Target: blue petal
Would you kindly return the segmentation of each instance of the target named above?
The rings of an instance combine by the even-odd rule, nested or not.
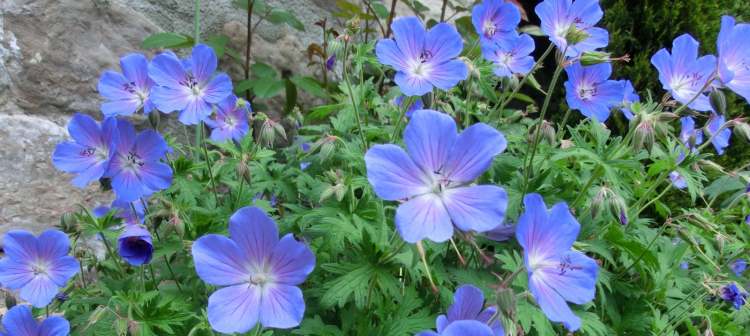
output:
[[[68,321],[61,317],[57,316],[53,316],[45,319],[41,324],[39,328],[39,336],[68,336],[70,332],[70,325]]]
[[[368,180],[379,197],[385,200],[399,200],[426,193],[431,191],[432,185],[431,178],[418,168],[418,167],[402,148],[391,144],[386,145],[374,145],[365,155],[365,160]]]
[[[417,17],[412,16],[410,17],[402,17],[393,21],[391,26],[396,43],[403,54],[406,60],[415,60],[421,55],[425,47],[425,40],[426,32],[424,27]]]
[[[125,85],[129,84],[130,81],[121,74],[113,71],[108,71],[102,72],[102,74],[97,85],[97,90],[101,95],[109,100],[130,100],[137,99],[136,95],[124,89]]]
[[[464,320],[462,321],[457,321],[450,324],[441,334],[441,336],[469,336],[467,335],[476,336],[494,336],[492,329],[485,324],[477,321],[469,320]]]
[[[37,246],[37,238],[30,232],[23,230],[13,230],[6,233],[4,237],[3,244],[4,252],[7,257],[18,262],[31,262],[35,260],[39,257]]]
[[[540,277],[547,285],[551,287],[565,300],[576,304],[584,304],[593,300],[595,296],[596,282],[598,271],[598,264],[592,259],[579,252],[573,251],[569,251],[560,256],[560,265],[552,264],[548,264],[534,271],[533,277]]]
[[[506,192],[500,187],[492,185],[479,185],[475,186],[446,189],[443,193],[443,201],[448,212],[455,226],[466,232],[470,231],[485,232],[493,229],[503,224],[508,198]]]
[[[409,68],[406,62],[406,57],[398,47],[395,41],[391,39],[382,39],[377,42],[375,51],[379,62],[385,65],[389,65],[398,71],[405,71]]]
[[[261,290],[259,286],[245,284],[241,284],[220,289],[215,292],[209,297],[208,304],[208,319],[211,326],[216,331],[229,334],[234,333],[244,333],[250,330],[256,325],[259,320],[262,308],[261,303]]]
[[[443,166],[451,149],[454,144],[458,134],[455,122],[451,117],[446,114],[431,110],[418,110],[413,113],[409,122],[404,131],[404,141],[407,147],[409,154],[416,164],[426,173],[438,172]]]
[[[189,101],[185,108],[181,112],[178,119],[182,123],[186,125],[196,125],[205,120],[210,116],[213,110],[211,105],[207,102],[198,98],[193,100]]]
[[[105,117],[122,116],[129,116],[136,112],[141,103],[139,99],[131,97],[130,99],[126,99],[110,101],[105,102],[100,105],[100,109],[102,113]]]
[[[561,295],[553,288],[548,285],[539,277],[531,276],[529,280],[529,289],[547,318],[555,322],[562,322],[569,331],[575,331],[579,329],[581,325],[581,320],[572,311]]]
[[[192,48],[191,61],[191,69],[195,78],[198,83],[204,83],[208,81],[216,70],[217,66],[217,58],[212,48],[204,44],[199,44]]]
[[[61,231],[54,229],[50,229],[45,231],[37,237],[38,255],[39,257],[45,259],[50,260],[61,257],[66,256],[70,249],[70,242],[68,236]]]
[[[57,169],[69,173],[76,173],[83,172],[96,163],[96,158],[93,156],[80,155],[90,148],[73,142],[62,142],[57,145],[52,155],[52,162]]]
[[[278,243],[274,248],[269,262],[275,282],[287,285],[298,285],[302,283],[313,270],[315,266],[315,256],[307,245],[296,240],[292,234],[286,234]]]
[[[435,242],[443,242],[448,240],[453,235],[453,226],[441,199],[437,194],[430,193],[412,199],[403,204],[398,207],[395,220],[397,229],[403,240],[409,243],[415,243],[423,239],[427,238]]]
[[[172,171],[169,165],[159,162],[150,162],[139,168],[139,173],[141,181],[145,187],[153,191],[163,190],[169,188],[172,182]]]
[[[448,90],[456,86],[459,81],[464,80],[468,77],[468,66],[462,61],[458,59],[439,64],[435,64],[431,62],[432,68],[426,78],[434,86],[443,90]]]
[[[484,295],[480,289],[472,285],[462,285],[455,291],[453,304],[449,308],[447,314],[448,320],[451,322],[459,320],[476,320],[484,306]]]
[[[491,127],[482,123],[477,123],[464,130],[458,137],[449,155],[444,168],[444,175],[452,181],[462,183],[470,182],[477,178],[489,168],[495,156],[503,152],[507,145],[505,138],[502,133]]]
[[[164,158],[169,151],[169,147],[163,137],[158,132],[148,129],[137,135],[135,142],[135,152],[145,161],[158,161]]]
[[[181,111],[191,102],[191,92],[186,87],[182,86],[169,87],[163,86],[156,86],[151,89],[150,96],[150,100],[157,109],[165,113],[170,113],[174,111]]]
[[[437,63],[442,63],[458,57],[460,55],[463,48],[463,41],[461,37],[454,26],[446,23],[438,23],[427,32],[425,43],[425,49],[431,53],[430,61]]]
[[[264,287],[260,307],[260,318],[261,324],[265,327],[286,329],[298,326],[302,320],[305,309],[305,305],[302,292],[298,287],[279,284],[275,284]]]
[[[203,90],[203,98],[206,102],[214,104],[219,103],[224,100],[228,97],[232,95],[232,84],[231,80],[228,75],[224,73],[220,73],[213,78]]]
[[[246,282],[250,274],[245,267],[247,260],[243,257],[243,253],[234,241],[224,236],[213,234],[201,236],[192,246],[192,254],[194,261],[196,272],[201,279],[205,282],[212,285],[223,286],[247,283]]]
[[[548,212],[543,199],[540,194],[532,193],[524,196],[524,212],[519,218],[516,230],[516,237],[519,243],[524,249],[527,259],[542,260],[553,258],[559,254],[569,250],[576,238],[581,227],[573,216],[565,203],[558,203]]]
[[[148,74],[148,60],[143,54],[132,53],[125,56],[120,59],[120,65],[124,76],[130,81],[134,82],[139,88],[148,89],[153,83]]]
[[[181,83],[187,78],[187,74],[180,61],[174,54],[163,53],[156,56],[148,66],[148,72],[149,76],[157,85],[169,87],[175,89],[179,87],[184,87]]]
[[[18,305],[6,311],[8,312],[3,317],[2,323],[6,332],[13,336],[39,336],[39,328],[37,323],[33,316],[30,308],[25,305]]]
[[[261,265],[267,262],[279,240],[277,227],[274,221],[262,210],[256,207],[243,207],[235,212],[230,218],[229,223],[229,230],[231,238],[237,245],[247,260],[255,265]]]
[[[53,260],[50,262],[48,271],[49,277],[52,282],[59,287],[63,287],[66,286],[67,282],[77,274],[80,266],[78,260],[71,256],[64,256]]]
[[[52,279],[42,276],[35,277],[21,288],[20,293],[20,298],[30,303],[37,308],[42,308],[50,304],[60,290]]]
[[[77,112],[71,119],[68,125],[69,134],[79,144],[91,147],[96,147],[104,145],[101,140],[101,129],[98,123],[91,117]]]
[[[30,263],[26,262],[21,262],[14,260],[9,257],[0,259],[0,284],[6,288],[17,290],[21,288],[32,280],[36,276]]]
[[[405,72],[397,72],[394,77],[394,81],[399,87],[403,94],[407,96],[420,96],[432,91],[433,85],[430,81],[423,77],[419,77]]]

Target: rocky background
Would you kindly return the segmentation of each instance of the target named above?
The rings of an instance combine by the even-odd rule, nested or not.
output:
[[[57,223],[64,212],[75,210],[79,204],[89,207],[111,201],[93,186],[81,191],[69,184],[71,177],[55,170],[49,157],[56,144],[68,136],[65,126],[72,114],[79,111],[101,118],[98,106],[101,102],[96,90],[99,74],[107,68],[119,70],[118,56],[135,51],[154,53],[140,49],[141,42],[152,33],[163,31],[191,34],[193,27],[193,0],[0,0],[0,235],[11,228],[23,228],[38,232]],[[320,29],[313,24],[320,19],[336,20],[332,14],[336,9],[335,0],[266,0],[270,5],[293,12],[306,28],[302,33],[285,25],[260,24],[253,41],[253,61],[260,61],[294,73],[309,73],[305,51],[309,43],[320,42]],[[203,37],[224,33],[231,38],[230,46],[244,50],[246,13],[234,6],[231,0],[202,0],[201,27]],[[441,0],[423,1],[434,15],[439,15]],[[399,4],[398,13],[410,14],[409,9]]]

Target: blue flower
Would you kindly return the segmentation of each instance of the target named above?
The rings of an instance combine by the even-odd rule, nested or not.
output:
[[[422,331],[414,336],[488,336],[495,336],[492,329],[485,324],[481,322],[473,320],[463,320],[452,323],[441,332],[437,333],[432,331]]]
[[[628,120],[632,120],[634,116],[631,110],[631,106],[633,103],[640,102],[640,98],[632,85],[631,81],[627,80],[620,80],[616,82],[622,85],[622,92],[623,94],[621,102],[618,104],[623,114]]]
[[[493,63],[495,76],[504,77],[509,77],[515,74],[525,75],[529,73],[535,64],[532,54],[535,47],[533,39],[527,34],[516,35],[514,34],[494,42],[483,42],[481,48],[483,57]]]
[[[734,274],[739,277],[746,271],[747,267],[747,261],[744,259],[740,258],[735,260],[734,260],[730,266]]]
[[[3,327],[8,334],[6,336],[68,336],[70,332],[70,326],[68,321],[61,317],[55,316],[48,317],[40,323],[33,317],[31,309],[25,305],[17,305],[12,308],[3,316],[2,323]],[[6,335],[1,331],[0,335]]]
[[[732,303],[735,309],[738,310],[747,302],[748,293],[745,292],[739,288],[738,288],[736,283],[731,283],[721,288],[721,298],[727,302]]]
[[[112,160],[106,176],[112,178],[112,187],[119,200],[126,202],[132,202],[152,194],[157,191],[166,189],[171,185],[172,177],[172,168],[161,161],[170,150],[162,136],[152,130],[146,130],[137,135],[132,124],[123,120],[118,120],[119,139],[115,155]]]
[[[711,112],[707,125],[705,129],[706,136],[709,137],[712,144],[720,156],[724,153],[724,149],[729,146],[729,142],[732,132],[728,127],[721,129],[722,125],[725,123],[725,119],[723,115],[718,114]]]
[[[394,39],[381,39],[376,46],[376,54],[380,63],[393,67],[396,71],[394,80],[404,94],[408,96],[424,95],[436,87],[443,90],[448,90],[455,86],[458,82],[467,78],[469,69],[463,61],[456,59],[460,54],[463,48],[463,42],[455,27],[446,23],[439,23],[427,31],[417,17],[403,17],[395,20],[392,24]]]
[[[568,330],[573,331],[580,329],[581,321],[571,310],[566,301],[581,305],[594,299],[595,287],[598,271],[598,265],[594,260],[579,252],[570,250],[580,231],[580,225],[573,216],[565,202],[558,203],[548,210],[542,197],[538,194],[531,193],[524,197],[524,213],[520,216],[517,227],[516,238],[524,250],[524,258],[529,277],[529,289],[544,313],[551,321],[562,322]]]
[[[56,147],[52,155],[52,162],[57,169],[70,173],[78,174],[72,181],[73,185],[82,188],[91,182],[97,180],[103,176],[108,168],[109,164],[114,152],[114,148],[117,140],[117,121],[113,118],[107,118],[100,125],[92,117],[77,112],[68,123],[68,131],[73,140],[60,143]]]
[[[679,264],[680,269],[684,270],[688,270],[689,268],[689,263],[684,261]]]
[[[126,224],[125,228],[118,238],[118,251],[121,257],[131,265],[136,266],[147,264],[151,261],[154,249],[151,235],[148,230],[137,224]]]
[[[673,186],[678,189],[684,189],[687,187],[687,183],[685,179],[679,172],[675,171],[671,171],[669,175],[670,180]]]
[[[279,240],[277,227],[273,220],[257,207],[243,207],[233,214],[229,221],[229,231],[231,239],[221,235],[211,234],[201,237],[193,244],[192,251],[196,270],[201,279],[211,285],[223,287],[212,294],[208,301],[208,320],[214,330],[224,333],[245,333],[259,323],[264,327],[279,328],[291,328],[297,326],[302,320],[305,308],[302,292],[298,287],[314,269],[315,257],[309,247],[295,239],[292,234],[287,234]]]
[[[700,129],[695,129],[695,120],[691,117],[687,116],[680,119],[681,123],[681,129],[679,137],[680,140],[686,148],[687,147],[692,153],[697,153],[697,147],[703,143],[703,135]],[[678,159],[678,163],[682,161],[685,157],[685,153],[681,153]]]
[[[664,89],[670,93],[673,98],[683,104],[687,104],[692,109],[699,111],[708,111],[712,109],[707,95],[701,91],[708,80],[712,80],[716,70],[716,58],[712,55],[698,57],[699,42],[688,34],[683,34],[674,40],[671,54],[664,47],[652,56],[651,62],[657,69],[659,73],[659,79]],[[699,96],[691,104],[687,103],[697,95]]]
[[[483,123],[475,124],[458,134],[455,122],[450,116],[433,110],[420,110],[414,112],[404,132],[404,140],[409,153],[394,144],[374,145],[365,155],[368,180],[379,197],[385,200],[399,200],[406,201],[397,208],[395,221],[397,230],[406,242],[415,243],[425,238],[441,243],[452,237],[454,224],[460,231],[486,232],[502,224],[507,206],[507,195],[504,189],[493,185],[469,185],[491,166],[493,158],[505,150],[506,141],[502,133]]]
[[[750,60],[750,24],[745,23],[739,24],[735,24],[735,19],[730,16],[723,16],[721,22],[721,28],[717,39],[719,78],[723,85],[729,88],[750,102]]]
[[[609,79],[612,69],[610,63],[603,63],[590,66],[583,66],[579,63],[575,63],[565,68],[569,78],[564,84],[566,91],[566,101],[571,109],[579,110],[584,116],[595,119],[600,122],[605,122],[608,118],[610,114],[610,108],[621,103],[623,95],[623,85],[615,81]]]
[[[231,79],[224,73],[214,74],[217,67],[217,58],[212,48],[206,45],[200,44],[193,48],[191,58],[184,62],[170,52],[161,53],[154,58],[148,68],[149,75],[156,85],[151,89],[151,98],[155,106],[163,112],[180,111],[179,119],[183,124],[194,125],[206,120],[211,113],[213,104],[217,104],[232,94],[232,86]]]
[[[504,328],[497,317],[496,319],[497,307],[491,306],[484,309],[484,295],[480,289],[472,285],[462,285],[455,291],[453,304],[449,307],[447,315],[439,315],[436,321],[436,328],[438,333],[442,333],[452,324],[457,321],[466,320],[474,320],[486,325],[494,317],[496,318],[490,326],[493,336],[500,336],[504,335]]]
[[[576,57],[587,51],[591,51],[608,46],[608,31],[594,26],[603,18],[603,12],[599,4],[599,0],[557,0],[546,0],[536,6],[535,11],[541,21],[541,29],[557,47],[561,51],[566,50],[565,57]],[[569,41],[572,35],[576,37]]]
[[[239,142],[248,133],[249,129],[247,114],[251,112],[251,108],[249,103],[238,104],[237,96],[231,95],[217,105],[218,109],[214,118],[206,120],[206,124],[212,128],[211,140],[218,142],[223,142],[232,139]]]
[[[501,0],[485,0],[472,8],[472,22],[476,32],[480,37],[483,42],[488,41],[499,41],[509,36],[512,37],[516,35],[515,30],[520,22],[521,18],[520,12],[514,4]]]
[[[406,111],[405,116],[408,118],[410,118],[414,111],[420,110],[424,108],[424,104],[421,98],[417,96],[417,99],[410,105]],[[406,96],[400,95],[402,96],[399,96],[394,99],[394,103],[399,109],[403,110]]]
[[[144,113],[150,113],[153,109],[153,105],[149,97],[150,91],[154,83],[148,75],[148,61],[144,55],[135,53],[126,55],[120,59],[120,66],[122,70],[122,74],[111,70],[105,71],[100,78],[97,88],[99,92],[107,101],[101,105],[101,110],[104,115],[108,117],[113,116],[128,116],[143,108]]]
[[[101,206],[97,207],[92,210],[93,215],[97,217],[104,217],[109,211],[115,210],[114,217],[122,219],[124,224],[142,224],[145,217],[145,209],[140,201],[127,202],[120,199],[115,199],[109,207],[105,206]],[[135,212],[132,210],[135,209]]]
[[[38,308],[45,307],[54,299],[56,295],[79,270],[79,262],[73,257],[68,255],[70,248],[69,238],[63,232],[56,230],[47,230],[37,237],[28,231],[14,230],[5,234],[4,241],[5,258],[0,259],[0,284],[11,290],[20,290],[20,297]]]

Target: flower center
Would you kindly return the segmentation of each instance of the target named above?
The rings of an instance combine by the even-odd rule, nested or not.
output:
[[[131,151],[128,153],[126,157],[126,166],[130,168],[136,168],[141,167],[145,165],[145,161],[141,159],[141,157],[137,154]]]
[[[33,272],[35,276],[43,275],[47,275],[47,272],[49,267],[47,263],[43,261],[39,260],[39,261],[34,262],[31,266]]]
[[[79,153],[79,154],[84,157],[95,157],[97,161],[102,161],[107,160],[109,156],[108,154],[108,150],[104,149],[98,149],[95,147],[88,147],[84,149]]]
[[[511,61],[513,57],[513,53],[511,52],[504,52],[500,51],[496,54],[498,63],[503,65],[508,66]]]
[[[251,276],[250,282],[255,285],[262,286],[269,282],[270,278],[264,273],[256,273]]]
[[[595,96],[597,92],[597,88],[595,86],[587,84],[583,84],[579,86],[578,90],[578,94],[579,98],[585,101],[587,101],[591,99]]]
[[[225,119],[225,123],[228,129],[229,127],[230,129],[235,127],[237,123],[235,119],[230,117],[226,117]]]
[[[497,28],[494,22],[490,20],[488,20],[484,22],[483,29],[485,36],[489,38],[493,37],[495,35]]]
[[[123,90],[132,94],[136,94],[137,92],[136,87],[136,83],[131,81],[132,82],[124,83],[123,86]]]
[[[197,82],[192,74],[187,74],[186,78],[184,80],[180,81],[180,84],[189,88],[194,96],[200,96],[202,92],[202,91]]]

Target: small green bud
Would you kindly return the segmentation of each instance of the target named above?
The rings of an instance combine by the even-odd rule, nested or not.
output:
[[[510,288],[501,288],[496,291],[496,301],[499,308],[503,315],[508,316],[514,316],[516,309],[516,297],[514,291]]]
[[[652,148],[655,141],[655,132],[653,122],[648,118],[644,118],[636,127],[633,139],[633,145],[635,150],[639,151],[644,148],[646,148],[650,152]]]
[[[70,212],[66,212],[61,216],[60,221],[60,228],[63,232],[68,233],[73,233],[77,232],[77,226],[78,222],[75,214]]]
[[[743,137],[749,141],[750,141],[750,125],[744,122],[738,121],[734,121],[733,123],[734,128],[733,129],[735,134],[739,136]]]
[[[611,61],[610,57],[610,53],[598,51],[588,51],[584,52],[580,58],[580,63],[585,66],[595,65],[598,64],[609,62]]]
[[[721,90],[715,89],[710,93],[709,99],[710,97],[710,104],[714,110],[716,112],[722,115],[726,114],[727,105],[726,98],[724,94]]]
[[[541,136],[543,136],[551,146],[554,144],[556,140],[556,132],[554,126],[549,122],[545,120],[542,122],[541,129]]]

